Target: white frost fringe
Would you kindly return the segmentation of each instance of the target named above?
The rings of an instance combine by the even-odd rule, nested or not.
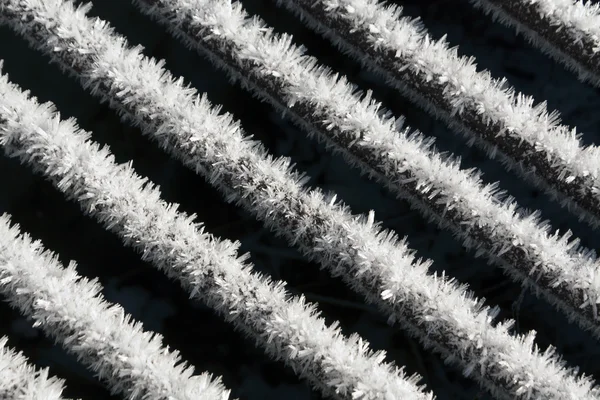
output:
[[[434,116],[443,120],[455,130],[485,150],[490,158],[499,156],[505,167],[516,172],[542,189],[552,198],[594,227],[600,227],[600,149],[596,146],[583,146],[575,129],[560,124],[558,111],[548,112],[545,101],[534,106],[534,99],[521,93],[508,86],[506,79],[493,79],[488,71],[477,71],[474,57],[458,57],[457,47],[449,48],[445,35],[437,42],[429,36],[419,20],[402,16],[402,8],[372,0],[277,0],[341,49],[378,74]]]
[[[402,126],[403,118],[396,119],[371,97],[370,91],[363,98],[346,79],[319,65],[316,59],[306,55],[303,47],[294,46],[289,35],[277,35],[260,18],[250,18],[239,3],[223,0],[157,0],[150,5],[144,0],[134,0],[141,10],[166,25],[174,35],[209,58],[256,95],[268,101],[283,113],[291,117],[309,133],[327,142],[334,150],[342,152],[350,164],[360,167],[363,172],[375,177],[398,195],[407,198],[418,209],[444,227],[450,227],[466,246],[475,248],[476,255],[485,254],[508,270],[513,278],[527,283],[535,293],[540,292],[571,319],[600,338],[600,322],[597,304],[600,300],[600,281],[599,266],[592,251],[578,246],[579,239],[571,239],[571,231],[560,237],[549,233],[551,226],[547,221],[540,221],[539,212],[525,213],[511,197],[502,199],[504,194],[498,190],[498,183],[483,184],[478,170],[464,170],[460,168],[460,160],[443,157],[432,148],[433,140]],[[482,234],[486,242],[477,239]]]
[[[76,264],[72,262],[65,268],[59,263],[57,255],[44,249],[40,240],[33,241],[27,233],[19,235],[18,225],[9,226],[10,217],[6,214],[0,216],[0,291],[21,314],[34,321],[33,327],[40,327],[44,332],[76,357],[110,387],[112,394],[121,394],[132,400],[156,400],[168,398],[195,400],[201,397],[210,400],[228,400],[230,391],[224,388],[219,377],[214,380],[209,373],[193,376],[194,367],[182,361],[178,351],[170,351],[162,345],[162,335],[143,330],[141,322],[134,322],[132,317],[119,305],[106,301],[101,293],[102,288],[97,279],[89,280],[76,274]],[[7,101],[16,99],[8,93]],[[5,134],[0,136],[0,141],[5,139]],[[0,118],[6,117],[1,110]],[[2,87],[0,93],[7,95]]]
[[[138,250],[144,258],[172,279],[177,279],[193,298],[203,301],[264,348],[271,357],[283,361],[325,394],[340,399],[401,399],[432,400],[432,395],[415,384],[421,378],[416,375],[408,378],[395,365],[384,363],[385,351],[373,352],[359,335],[354,334],[347,340],[336,325],[327,326],[313,304],[306,303],[304,297],[293,297],[284,290],[284,282],[271,283],[269,278],[251,272],[253,265],[244,263],[249,254],[237,255],[239,243],[216,239],[203,231],[202,225],[192,222],[195,216],[177,212],[177,205],[162,202],[159,190],[146,180],[135,174],[130,163],[117,165],[108,149],[88,140],[91,134],[77,128],[73,119],[61,121],[52,103],[39,104],[0,75],[0,143],[8,156],[17,157],[47,178],[70,199],[77,200],[85,212],[99,220],[108,229],[118,234],[126,244]],[[138,372],[145,385],[159,385],[150,399],[165,398],[162,390],[170,386],[183,391],[174,398],[198,399],[198,392],[191,389],[177,374],[190,375],[189,371],[174,370],[164,378],[159,375],[173,368],[173,358],[155,363],[157,376],[151,377],[138,368],[140,360],[130,359],[137,354],[144,360],[160,352],[157,339],[143,348],[131,339],[136,330],[123,325],[122,309],[118,306],[101,312],[111,314],[98,318],[103,303],[93,298],[100,286],[83,280],[78,289],[74,268],[44,272],[39,265],[55,266],[50,256],[41,257],[28,254],[26,241],[0,248],[0,262],[8,249],[12,252],[8,260],[0,265],[0,278],[22,306],[31,307],[30,291],[40,297],[33,311],[40,324],[65,323],[90,324],[90,332],[83,336],[70,334],[62,340],[75,341],[82,354],[87,354],[89,347],[105,352],[115,344],[125,353],[123,358],[109,359],[118,364],[112,370],[124,369],[126,381],[130,372]],[[226,398],[226,393],[212,387],[213,398]],[[130,396],[146,394],[137,386],[128,391]],[[123,338],[121,343],[102,342],[108,336]],[[29,281],[20,288],[11,286],[19,283],[19,274]],[[197,388],[208,386],[206,378],[198,378]],[[67,309],[76,304],[84,304],[91,309]],[[1,239],[10,243],[7,233],[0,230]],[[586,385],[572,388],[583,393],[587,391]],[[57,281],[46,289],[43,285],[53,280]],[[56,306],[45,291],[52,292]],[[51,315],[48,308],[52,306],[57,308]],[[110,376],[107,370],[101,370],[102,375]],[[174,384],[167,385],[167,376]]]
[[[0,337],[0,399],[15,400],[63,400],[62,393],[64,390],[64,380],[49,376],[48,372],[48,368],[38,369],[28,363],[26,358],[20,352],[16,352],[7,345],[8,337]],[[2,217],[0,217],[0,226],[2,223]]]
[[[600,395],[589,377],[578,377],[555,355],[552,347],[541,354],[534,342],[535,331],[514,338],[509,333],[514,321],[491,325],[498,308],[491,310],[452,280],[427,273],[431,260],[415,260],[414,253],[392,233],[378,229],[371,212],[368,218],[352,216],[344,205],[335,202],[335,197],[327,199],[318,191],[306,191],[301,176],[291,171],[288,158],[272,159],[258,142],[250,140],[229,114],[218,115],[206,99],[162,68],[162,63],[143,57],[139,47],[131,49],[124,38],[114,34],[105,21],[85,18],[87,6],[76,9],[72,3],[58,0],[1,1],[7,5],[2,12],[3,20],[26,37],[34,47],[49,55],[64,69],[78,77],[84,86],[116,108],[126,120],[132,121],[172,154],[220,189],[230,201],[235,201],[303,251],[311,259],[316,260],[389,315],[391,324],[396,321],[424,344],[440,352],[448,362],[455,362],[499,398],[593,399]],[[223,267],[203,277],[216,281],[214,290],[192,287],[193,293],[209,293],[221,302],[242,301],[236,289],[257,298],[256,302],[280,298],[284,322],[297,325],[311,313],[298,318],[279,293],[272,294],[273,289],[251,289],[264,284],[233,258],[234,247],[228,245],[209,261]],[[98,213],[108,228],[116,229],[131,244],[143,234],[155,232],[145,224],[159,220],[160,232],[179,226],[174,222],[164,222],[164,215],[140,221],[129,216],[128,225],[103,207],[113,196],[97,194],[100,189],[141,187],[141,181],[134,184],[106,173],[105,160],[100,159],[83,170],[89,175],[93,169],[107,178],[95,189],[71,189],[90,212]],[[334,365],[320,367],[338,378],[327,381],[343,393],[387,393],[391,384],[399,391],[415,391],[402,380],[386,382],[389,367],[367,374],[357,367],[351,380],[343,373],[349,361],[339,361],[339,357],[351,351],[335,352],[335,359],[319,358],[321,362]],[[202,239],[186,241],[193,233],[187,221],[184,234],[178,232],[160,238],[170,244],[177,241],[180,260],[155,246],[156,240],[147,239],[137,246],[147,259],[164,258],[179,269],[188,267],[189,247]],[[80,165],[86,158],[62,155],[56,161],[54,175],[66,169],[59,164],[70,159],[68,173],[73,172],[75,158]],[[266,330],[264,313],[257,313],[244,327],[262,324],[255,336],[261,338]],[[299,357],[312,360],[315,349],[300,351],[294,345],[287,361],[293,362]],[[68,175],[56,179],[59,189],[74,183]],[[128,213],[137,214],[147,200],[139,199],[140,204],[126,207]],[[372,378],[378,390],[367,391],[370,386],[355,381]],[[284,340],[291,332],[270,335],[269,340]],[[133,200],[110,203],[115,207],[124,207]],[[250,310],[242,308],[240,318],[247,317]],[[301,364],[300,371],[316,366]],[[230,287],[226,296],[221,286]],[[158,192],[152,192],[152,196],[158,201]],[[227,276],[214,276],[227,270]],[[290,348],[279,344],[276,349]],[[303,336],[312,339],[317,335]]]
[[[530,43],[555,59],[577,74],[580,80],[588,82],[600,88],[600,5],[589,0],[585,2],[580,0],[470,0],[472,4],[505,25],[516,28],[517,33],[523,33]]]

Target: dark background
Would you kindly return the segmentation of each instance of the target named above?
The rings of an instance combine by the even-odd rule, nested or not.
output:
[[[260,223],[228,203],[200,177],[168,157],[136,129],[121,123],[114,112],[83,90],[75,80],[67,77],[7,28],[0,27],[0,58],[12,81],[29,90],[41,101],[53,101],[64,118],[75,116],[82,128],[93,132],[93,140],[109,144],[119,163],[132,159],[135,170],[160,185],[165,200],[181,204],[180,210],[196,213],[209,231],[220,237],[242,241],[241,252],[250,252],[256,270],[288,282],[289,291],[306,293],[308,300],[317,302],[328,322],[339,320],[345,333],[359,332],[374,348],[388,350],[387,360],[405,366],[410,375],[417,371],[439,399],[489,399],[472,381],[463,378],[459,370],[447,366],[396,327],[388,327],[386,319],[349,290],[262,227]],[[245,131],[263,142],[274,155],[291,157],[298,168],[311,176],[310,185],[333,191],[358,214],[374,209],[377,220],[407,239],[420,256],[434,259],[434,268],[469,284],[476,295],[502,307],[501,318],[517,318],[519,333],[536,328],[541,349],[553,343],[571,366],[580,365],[581,371],[600,379],[600,364],[593,362],[600,353],[598,343],[568,323],[564,317],[526,291],[519,307],[514,303],[521,293],[520,286],[509,281],[498,268],[488,266],[484,259],[474,259],[448,232],[442,231],[379,186],[346,165],[339,156],[332,156],[321,146],[238,87],[230,85],[226,76],[198,55],[172,39],[164,29],[140,14],[127,0],[96,0],[90,14],[107,20],[133,44],[143,44],[147,55],[165,59],[174,76],[182,76],[241,121]],[[272,362],[248,339],[244,338],[207,308],[190,303],[186,292],[144,262],[91,218],[84,217],[77,204],[67,201],[50,184],[13,159],[0,155],[0,213],[9,212],[14,222],[60,256],[61,262],[77,261],[79,274],[100,279],[107,300],[120,303],[148,329],[162,333],[166,344],[181,351],[183,358],[198,369],[222,376],[225,383],[239,399],[317,399],[322,398],[280,363]],[[518,90],[549,102],[549,110],[559,109],[566,124],[579,127],[584,143],[600,143],[600,91],[577,81],[574,76],[530,46],[512,30],[495,23],[464,1],[397,1],[409,16],[419,16],[435,39],[446,33],[451,44],[460,46],[459,53],[476,56],[479,69],[490,69],[495,77],[506,76]],[[397,115],[405,115],[409,125],[437,138],[437,148],[461,156],[465,168],[476,166],[483,170],[487,181],[497,181],[526,208],[543,210],[543,218],[552,220],[554,229],[572,229],[586,247],[599,248],[598,235],[533,188],[502,169],[499,162],[488,160],[483,152],[467,147],[463,140],[407,101],[376,78],[268,0],[244,0],[248,13],[259,14],[280,32],[293,33],[296,43],[303,43],[322,63],[342,72],[364,89],[374,89],[376,97]],[[110,398],[109,392],[85,368],[2,301],[0,305],[0,335],[9,335],[9,345],[21,351],[37,366],[49,366],[51,374],[67,379],[65,396],[92,399]]]

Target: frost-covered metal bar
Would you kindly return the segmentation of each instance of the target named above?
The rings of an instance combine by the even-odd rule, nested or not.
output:
[[[22,354],[11,349],[7,344],[8,337],[0,337],[0,399],[21,400],[63,400],[62,394],[64,390],[64,380],[49,376],[48,368],[37,369],[32,365],[28,363],[26,358]],[[1,259],[0,260],[0,269],[2,268]],[[0,217],[0,224],[2,221],[2,217]]]
[[[533,344],[535,332],[512,337],[509,332],[514,321],[491,323],[499,309],[491,309],[444,275],[428,275],[429,260],[415,259],[413,252],[392,233],[377,228],[372,212],[367,218],[352,216],[344,205],[322,195],[320,191],[308,191],[302,184],[302,176],[290,170],[288,158],[272,159],[258,142],[250,140],[230,114],[222,115],[194,90],[183,85],[183,79],[177,80],[157,62],[142,55],[139,48],[128,48],[125,39],[114,34],[105,21],[85,18],[86,7],[75,9],[72,3],[55,0],[29,0],[26,4],[16,0],[2,0],[2,20],[29,40],[31,45],[47,54],[65,70],[79,78],[83,86],[118,110],[124,119],[137,125],[171,154],[202,175],[225,194],[228,201],[237,203],[297,247],[311,260],[316,260],[334,276],[339,276],[351,287],[389,316],[390,323],[397,322],[426,346],[435,349],[449,362],[455,363],[498,398],[509,399],[534,397],[591,399],[600,397],[600,392],[591,379],[579,377],[553,354],[553,348],[543,353]],[[239,284],[240,289],[253,287],[238,275],[222,279],[213,275],[204,278]],[[365,387],[345,380],[333,380],[348,395]],[[306,356],[311,360],[313,352],[292,352],[293,356]],[[153,229],[135,226],[137,234]],[[175,232],[169,240],[187,236]],[[175,223],[163,222],[159,226],[172,227]],[[106,225],[113,228],[119,221]],[[164,221],[160,216],[151,220]],[[358,374],[356,379],[369,377]],[[372,373],[376,378],[384,373]]]
[[[292,296],[284,290],[284,282],[271,282],[269,278],[252,272],[252,265],[245,262],[249,254],[238,255],[239,243],[217,239],[204,232],[201,225],[193,222],[195,216],[177,212],[176,204],[168,204],[160,199],[160,191],[145,179],[138,176],[129,163],[117,165],[108,149],[88,140],[90,133],[79,130],[72,119],[62,121],[51,103],[39,105],[7,80],[5,75],[0,77],[0,144],[8,156],[16,157],[47,178],[70,199],[77,200],[85,213],[96,218],[109,230],[119,235],[125,243],[140,252],[143,260],[150,262],[169,277],[178,280],[193,299],[202,301],[256,342],[272,358],[283,361],[325,395],[344,400],[406,399],[431,400],[432,396],[416,384],[420,376],[405,377],[404,373],[392,364],[384,363],[385,352],[373,352],[357,333],[346,339],[336,325],[327,326],[314,305],[306,302],[304,297]],[[27,249],[16,248],[7,269],[9,275],[0,274],[11,285],[20,268],[39,268],[39,259],[17,264],[13,261]],[[104,317],[97,319],[98,310],[91,310],[87,318],[84,310],[63,323],[83,324],[91,318],[101,322],[99,329],[108,329]],[[86,291],[67,288],[63,283],[60,288],[71,301],[78,303],[97,291],[91,287]],[[155,342],[148,349],[134,352],[144,359],[157,353]],[[218,128],[222,119],[213,114],[206,116],[205,123]],[[74,15],[71,3],[64,3],[63,15]],[[93,25],[106,35],[106,28],[99,20]],[[40,319],[48,305],[48,299],[40,304]],[[105,317],[117,321],[121,319],[116,308],[108,313],[117,313],[115,317]],[[207,111],[206,101],[202,100],[198,112]],[[197,392],[191,392],[187,398],[198,399]],[[578,385],[576,390],[587,392],[587,387]],[[168,370],[169,362],[156,363]],[[71,267],[65,274],[72,277],[74,273]],[[50,4],[50,0],[40,0],[40,4]],[[129,394],[145,394],[131,389]],[[186,388],[185,382],[173,385]],[[95,334],[89,334],[96,340],[102,340]],[[183,398],[184,392],[172,398]],[[69,335],[68,340],[80,339]],[[162,395],[151,399],[168,398]],[[51,317],[59,323],[60,317]],[[203,377],[199,384],[206,383]]]
[[[517,33],[522,33],[532,45],[538,48],[577,74],[580,80],[588,82],[600,88],[600,5],[589,0],[585,2],[578,0],[470,0],[472,4],[505,25],[516,28]]]
[[[514,279],[525,282],[536,293],[540,293],[583,328],[600,338],[600,321],[596,303],[600,300],[600,281],[596,277],[599,265],[590,255],[591,251],[578,246],[579,239],[570,240],[571,232],[561,236],[549,234],[550,224],[540,221],[538,211],[523,218],[517,204],[510,198],[500,199],[497,183],[483,185],[478,171],[460,169],[458,160],[442,156],[432,149],[433,140],[402,126],[402,118],[396,119],[368,94],[362,96],[342,77],[319,65],[316,59],[306,55],[303,48],[294,45],[289,35],[276,35],[261,19],[249,17],[239,3],[223,0],[133,0],[143,12],[157,19],[188,46],[200,51],[245,87],[291,118],[309,134],[323,140],[335,151],[341,152],[350,163],[378,180],[443,227],[449,228],[479,255],[484,254],[507,270]]]
[[[172,398],[194,400],[201,398],[209,400],[228,400],[230,391],[223,387],[219,377],[214,379],[208,373],[192,376],[195,368],[182,361],[178,351],[171,351],[163,346],[161,334],[142,330],[141,323],[134,321],[119,304],[109,303],[101,294],[102,288],[97,279],[90,280],[77,274],[74,261],[65,268],[58,261],[57,255],[45,249],[39,240],[33,241],[27,233],[21,235],[17,224],[10,227],[10,217],[6,214],[0,216],[0,293],[4,295],[12,306],[42,329],[44,333],[61,344],[68,352],[77,356],[78,360],[92,371],[110,387],[112,394],[121,394],[132,400],[159,399]],[[14,114],[8,118],[4,111],[0,111],[0,129],[5,131],[0,137],[0,142],[23,139],[23,145],[30,145],[25,135],[8,137],[17,126],[11,123],[13,117],[23,117],[21,129],[38,129],[37,136],[44,132],[44,125],[36,125],[34,120],[25,113]],[[8,102],[22,100],[7,92],[3,81],[0,85],[0,92]],[[68,164],[76,158],[65,162],[52,164],[51,169],[62,168],[69,169]],[[42,150],[29,148],[34,153],[30,157],[45,157]],[[60,139],[55,142],[51,139],[41,141],[48,145],[60,146]],[[0,107],[5,107],[4,101],[0,101]],[[14,125],[7,129],[7,124]]]
[[[583,147],[575,130],[559,123],[559,112],[548,112],[545,102],[534,105],[534,99],[521,93],[508,86],[506,79],[493,79],[488,71],[477,72],[474,58],[457,56],[457,48],[449,48],[444,35],[438,42],[429,36],[420,21],[402,16],[401,8],[374,0],[276,0],[296,14],[311,27],[332,41],[338,48],[354,57],[365,67],[377,73],[414,102],[434,116],[443,120],[453,129],[486,151],[490,158],[498,156],[508,170],[514,171],[543,190],[552,198],[594,227],[600,227],[600,148],[596,146]]]

